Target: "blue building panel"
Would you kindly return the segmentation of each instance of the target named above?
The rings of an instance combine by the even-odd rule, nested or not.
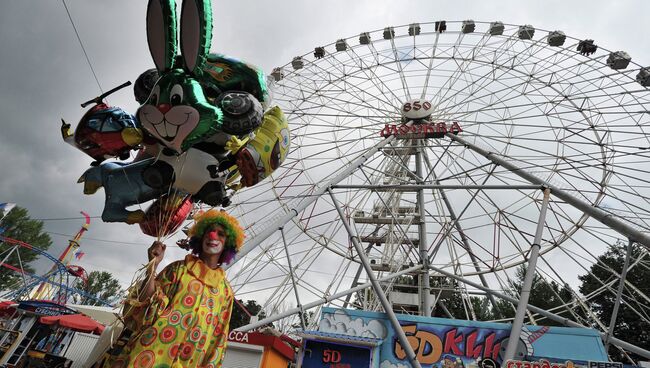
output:
[[[502,358],[510,333],[511,324],[458,320],[407,315],[397,315],[400,325],[423,368],[433,367],[440,368],[482,368],[490,365],[485,362],[493,362],[497,367],[503,364]],[[380,344],[372,351],[371,367],[382,368],[405,368],[409,366],[404,350],[399,342],[392,326],[384,313],[341,309],[326,307],[322,309],[319,333],[324,337],[347,339],[349,344],[354,344],[355,338],[366,347],[370,341]],[[554,362],[570,361],[579,365],[586,365],[588,361],[607,361],[607,355],[599,333],[593,329],[579,328],[532,326],[524,326],[517,348],[524,360],[531,360],[547,359]],[[330,368],[336,365],[325,365]]]

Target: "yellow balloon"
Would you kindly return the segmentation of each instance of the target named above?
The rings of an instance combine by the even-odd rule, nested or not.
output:
[[[245,187],[249,187],[256,184],[268,176],[280,166],[285,159],[289,149],[290,143],[290,135],[288,126],[288,122],[282,111],[278,106],[274,106],[265,112],[261,126],[254,132],[255,136],[237,153],[237,166],[242,177],[240,183]]]

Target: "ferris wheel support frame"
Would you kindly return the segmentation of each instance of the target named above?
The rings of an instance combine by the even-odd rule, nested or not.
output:
[[[453,223],[460,236],[464,246],[467,250],[474,267],[483,286],[488,287],[488,283],[482,271],[477,258],[473,251],[469,241],[459,222],[454,210],[444,190],[440,189],[439,192],[448,211],[449,211],[450,219]],[[487,297],[490,302],[497,317],[497,318],[501,317],[501,313],[499,311],[497,302],[491,294],[487,294]],[[443,305],[443,310],[449,313]],[[436,184],[440,183],[436,177]]]
[[[494,153],[481,148],[451,133],[447,133],[446,136],[483,156],[494,163],[503,167],[533,184],[528,186],[520,186],[527,189],[536,188],[549,189],[559,198],[627,237],[631,242],[636,241],[650,249],[650,238],[627,224],[615,219],[609,214],[573,196],[543,180],[498,157]],[[383,147],[393,140],[396,136],[390,136],[379,142],[359,156],[335,177],[317,189],[311,197],[290,210],[263,231],[242,249],[235,262],[243,257],[274,232],[281,229],[303,210],[327,192],[330,193],[341,218],[345,217],[338,204],[334,199],[331,189],[336,188],[351,188],[351,185],[336,185],[358,168]],[[505,297],[524,311],[520,318],[523,325],[523,315],[527,309],[570,326],[580,327],[584,326],[514,299]],[[387,315],[397,323],[396,332],[412,364],[416,366],[415,354],[406,341],[406,337],[401,330],[392,310],[384,305]],[[650,358],[650,352],[602,333],[603,338],[616,345],[634,352],[642,356]],[[504,297],[487,287],[482,287],[457,276],[432,267],[423,261],[418,269],[426,268],[421,273],[426,272],[430,269],[442,273],[485,291],[489,294]],[[366,271],[372,282],[364,288],[373,287],[382,304],[386,303],[390,304],[374,276],[368,263]],[[420,192],[426,189],[450,189],[453,186],[421,184],[407,186],[412,188],[416,187]],[[347,222],[343,221],[356,249],[361,247],[355,240],[354,235],[348,227]],[[519,186],[503,186],[490,186],[494,189],[501,188],[512,189]],[[362,264],[364,260],[363,249],[357,249]],[[401,186],[381,185],[376,188],[407,187]],[[420,304],[425,311],[426,298],[421,298]],[[374,186],[363,185],[354,187],[370,188]],[[513,334],[521,330],[513,328]],[[250,326],[243,326],[243,329],[254,328]],[[351,289],[342,295],[352,293]],[[275,318],[284,318],[285,314]],[[304,306],[300,306],[299,311],[303,310]],[[469,186],[461,186],[467,190]]]
[[[297,283],[295,279],[295,274],[288,251],[288,247],[285,236],[284,228],[280,228],[280,230],[284,247],[285,254],[286,256],[290,274],[295,296],[297,307],[300,308],[299,314],[301,329],[306,330],[305,322],[304,317],[304,311],[301,304],[297,286]]]
[[[608,351],[609,345],[609,341],[613,334],[619,308],[621,303],[623,290],[625,285],[628,270],[632,251],[633,241],[629,238],[623,268],[621,272],[619,284],[617,292],[614,306],[608,329],[606,335],[604,339],[605,346],[605,350]]]
[[[420,302],[420,315],[430,317],[432,309],[431,302],[429,272],[428,263],[429,263],[427,246],[428,246],[426,231],[424,189],[419,189],[416,195],[417,205],[419,214],[418,231],[418,235],[419,239],[418,246],[420,261],[423,267],[419,275],[418,289]],[[417,142],[417,147],[415,157],[416,176],[419,183],[423,183],[425,179],[423,167],[423,140],[419,139]]]
[[[542,205],[533,242],[531,246],[529,260],[520,294],[520,298],[517,307],[503,361],[507,361],[513,359],[521,333],[531,291],[532,285],[536,271],[537,262],[541,246],[540,245],[543,233],[545,220],[550,196],[550,189],[546,188],[544,192]]]
[[[351,173],[358,168],[384,146],[392,142],[396,137],[390,136],[377,143],[359,156],[353,161],[342,171],[336,176],[317,189],[314,194],[294,208],[289,209],[287,212],[272,224],[263,230],[248,243],[245,244],[237,254],[233,262],[223,267],[226,271],[227,270],[256,247],[263,241],[290,221],[306,208],[313,203],[331,187],[344,179]]]
[[[342,221],[344,227],[349,237],[352,242],[369,279],[376,294],[379,299],[381,304],[393,327],[400,343],[408,358],[414,368],[422,368],[417,360],[416,355],[407,338],[394,312],[391,304],[381,287],[372,269],[369,261],[357,236],[352,230],[348,222],[344,220],[345,215],[331,189],[329,187],[327,191]],[[426,274],[428,279],[428,273],[426,263],[426,255],[422,260],[422,266],[421,274]],[[420,301],[421,305],[426,306],[429,298],[427,294],[422,296],[425,301]]]
[[[372,287],[372,283],[365,283],[344,291],[327,296],[312,302],[307,303],[300,307],[293,308],[280,313],[243,326],[236,329],[238,331],[250,331],[281,319],[298,313],[302,310],[307,310],[325,304],[343,297]],[[484,292],[488,295],[492,295],[509,302],[513,304],[518,304],[518,299],[496,291],[492,289],[473,282],[467,279],[445,271],[434,266],[428,266],[431,270],[476,288]],[[569,327],[586,328],[582,324],[572,321],[566,318],[529,304],[526,307],[531,311]],[[646,358],[650,358],[650,351],[638,347],[612,336],[608,339],[610,343],[619,347],[630,351]],[[384,282],[400,276],[418,271],[422,268],[422,264],[414,266],[378,279],[377,282]],[[601,333],[601,337],[605,338],[605,333]]]
[[[603,224],[624,235],[630,240],[638,243],[650,249],[650,236],[646,235],[627,224],[621,221],[616,219],[610,214],[584,201],[569,194],[560,188],[555,186],[520,168],[498,157],[493,153],[477,146],[461,138],[454,134],[446,133],[446,136],[453,140],[478,153],[494,163],[499,165],[507,169],[511,172],[532,183],[540,185],[551,190],[553,194],[567,203],[589,215]]]
[[[346,184],[338,185],[331,185],[331,189],[364,189],[377,190],[381,189],[386,190],[404,190],[437,189],[466,189],[489,190],[508,189],[513,190],[542,189],[546,188],[542,185],[532,184],[534,185],[511,185],[507,184],[499,185],[457,185],[435,184],[399,184],[395,185],[391,184],[377,185],[360,185],[352,184],[348,185]]]
[[[372,287],[372,284],[368,282],[341,292],[336,293],[306,304],[302,306],[302,310],[307,310],[352,294]],[[296,314],[301,310],[300,306],[295,308],[288,309],[282,313],[277,314],[247,325],[242,326],[236,329],[238,331],[248,331],[262,327],[268,324],[289,316]],[[419,264],[412,267],[407,268],[376,280],[379,282],[384,282],[400,276],[418,271],[423,267]]]

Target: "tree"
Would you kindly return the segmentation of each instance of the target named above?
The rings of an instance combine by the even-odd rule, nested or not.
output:
[[[575,316],[565,307],[560,306],[572,303],[574,299],[573,294],[569,285],[565,284],[561,286],[554,281],[548,281],[543,277],[537,273],[534,274],[532,285],[528,304],[538,307],[571,320],[576,320]],[[520,295],[526,273],[526,267],[523,265],[515,270],[515,278],[508,280],[509,289],[506,293],[513,297],[518,299]],[[501,316],[505,318],[514,318],[516,305],[514,309],[510,302],[503,300],[498,300],[497,305]],[[543,325],[554,326],[563,326],[558,322],[540,317],[536,321]],[[574,313],[579,313],[575,310]]]
[[[460,283],[448,277],[440,276],[430,276],[429,280],[429,284],[432,291],[432,295],[437,297],[432,313],[433,317],[447,318],[451,317],[445,312],[444,307],[455,319],[472,319],[474,315],[478,321],[488,321],[494,319],[489,303],[486,297],[482,297],[472,296],[464,299],[461,294]],[[408,293],[418,293],[419,278],[412,275],[402,275],[395,278],[394,282],[391,286],[393,291]],[[363,291],[356,293],[353,307],[357,309],[362,309],[364,305],[364,298],[368,299],[369,304],[374,305],[378,302],[372,290],[367,293]],[[395,313],[407,313],[418,314],[418,306],[413,306],[407,307],[401,306],[400,309],[395,309]]]
[[[464,293],[459,282],[447,277],[430,277],[430,285],[433,290],[443,290],[433,310],[432,317],[450,318],[442,307],[446,307],[448,312],[456,319],[466,319],[468,320],[476,318],[477,321],[487,321],[495,319],[492,312],[489,301],[486,297],[470,296],[464,298],[461,293]]]
[[[35,247],[46,251],[50,246],[52,241],[49,235],[43,231],[43,223],[37,220],[33,220],[29,217],[28,212],[25,208],[15,206],[0,222],[0,228],[4,229],[0,233],[0,260],[2,260],[15,245],[1,240],[5,237],[21,241]],[[16,251],[12,252],[5,262],[9,265],[19,268],[22,262],[23,270],[30,273],[34,272],[33,268],[28,265],[40,255],[36,252],[21,247],[19,255]],[[8,272],[5,268],[0,274],[0,290],[5,290],[15,288],[15,285],[19,285],[20,275],[14,272]]]
[[[303,323],[308,331],[310,328],[310,322],[314,321],[315,314],[316,313],[312,310],[308,311],[304,311],[302,314]],[[302,329],[302,326],[299,320],[301,318],[298,318],[298,321],[291,325],[292,329]]]
[[[121,286],[119,282],[110,272],[102,271],[92,271],[88,276],[87,283],[85,283],[81,280],[77,280],[74,287],[96,298],[94,299],[90,297],[82,295],[75,295],[74,302],[78,304],[98,306],[102,306],[103,304],[97,300],[98,299],[105,301],[111,304],[115,304],[124,298],[126,292]]]
[[[650,323],[648,323],[646,299],[640,293],[645,296],[650,295],[650,268],[642,263],[638,263],[633,267],[629,267],[626,279],[630,284],[634,285],[638,292],[634,288],[626,287],[623,301],[618,312],[614,332],[614,337],[650,351]],[[622,242],[617,242],[608,249],[603,255],[599,256],[597,262],[591,266],[589,273],[579,277],[581,282],[580,291],[584,296],[590,296],[588,300],[589,305],[600,320],[608,327],[616,300],[616,294],[625,258],[627,245]],[[647,252],[638,245],[633,245],[630,264],[644,256]],[[609,354],[615,360],[623,361],[624,358],[619,350],[610,345]],[[612,281],[610,290],[590,295]],[[640,356],[629,354],[633,359],[641,360]],[[639,311],[647,317],[643,318],[633,310]]]
[[[249,324],[250,320],[249,314],[253,316],[258,315],[260,319],[266,318],[265,312],[260,312],[262,308],[255,300],[249,300],[245,301],[238,299],[234,303],[230,320],[230,330],[233,330],[239,327]],[[242,305],[246,310],[242,309]]]
[[[471,296],[470,300],[473,309],[476,315],[477,321],[486,321],[495,320],[496,318],[493,312],[489,299],[486,297],[481,297]]]

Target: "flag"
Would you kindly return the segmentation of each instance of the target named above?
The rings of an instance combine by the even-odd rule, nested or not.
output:
[[[4,217],[4,216],[12,210],[16,205],[15,203],[0,203],[0,218]]]
[[[81,259],[85,254],[85,253],[81,251],[77,251],[74,255],[77,260],[81,260]]]

